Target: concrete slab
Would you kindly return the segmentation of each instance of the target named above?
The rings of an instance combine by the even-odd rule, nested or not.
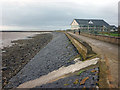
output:
[[[99,60],[99,58],[94,58],[94,59],[81,62],[82,61],[79,62],[78,60],[78,62],[67,67],[62,67],[57,70],[53,71],[46,75],[40,77],[40,78],[26,82],[18,86],[17,88],[33,88],[37,86],[39,86],[43,84],[45,84],[58,78],[70,73],[74,73],[76,71],[80,70],[89,66],[96,65]]]

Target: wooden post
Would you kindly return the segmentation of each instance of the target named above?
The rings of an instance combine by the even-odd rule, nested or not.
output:
[[[88,33],[89,31],[89,24],[88,26]]]
[[[104,31],[104,25],[103,27],[103,33]]]
[[[94,31],[95,33],[95,26],[93,26]]]

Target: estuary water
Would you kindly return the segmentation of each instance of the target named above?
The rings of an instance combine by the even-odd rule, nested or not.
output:
[[[22,39],[27,39],[27,37],[32,37],[38,34],[48,33],[50,32],[0,32],[0,48],[6,47],[12,45],[11,41]]]

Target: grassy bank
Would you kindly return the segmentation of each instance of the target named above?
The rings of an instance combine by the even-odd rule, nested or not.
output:
[[[109,36],[118,37],[120,36],[120,34],[117,32],[113,33],[113,32],[109,33],[99,33],[99,35]]]

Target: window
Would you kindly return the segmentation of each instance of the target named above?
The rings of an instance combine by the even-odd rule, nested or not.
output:
[[[93,24],[93,22],[91,21],[87,22],[90,24]]]

